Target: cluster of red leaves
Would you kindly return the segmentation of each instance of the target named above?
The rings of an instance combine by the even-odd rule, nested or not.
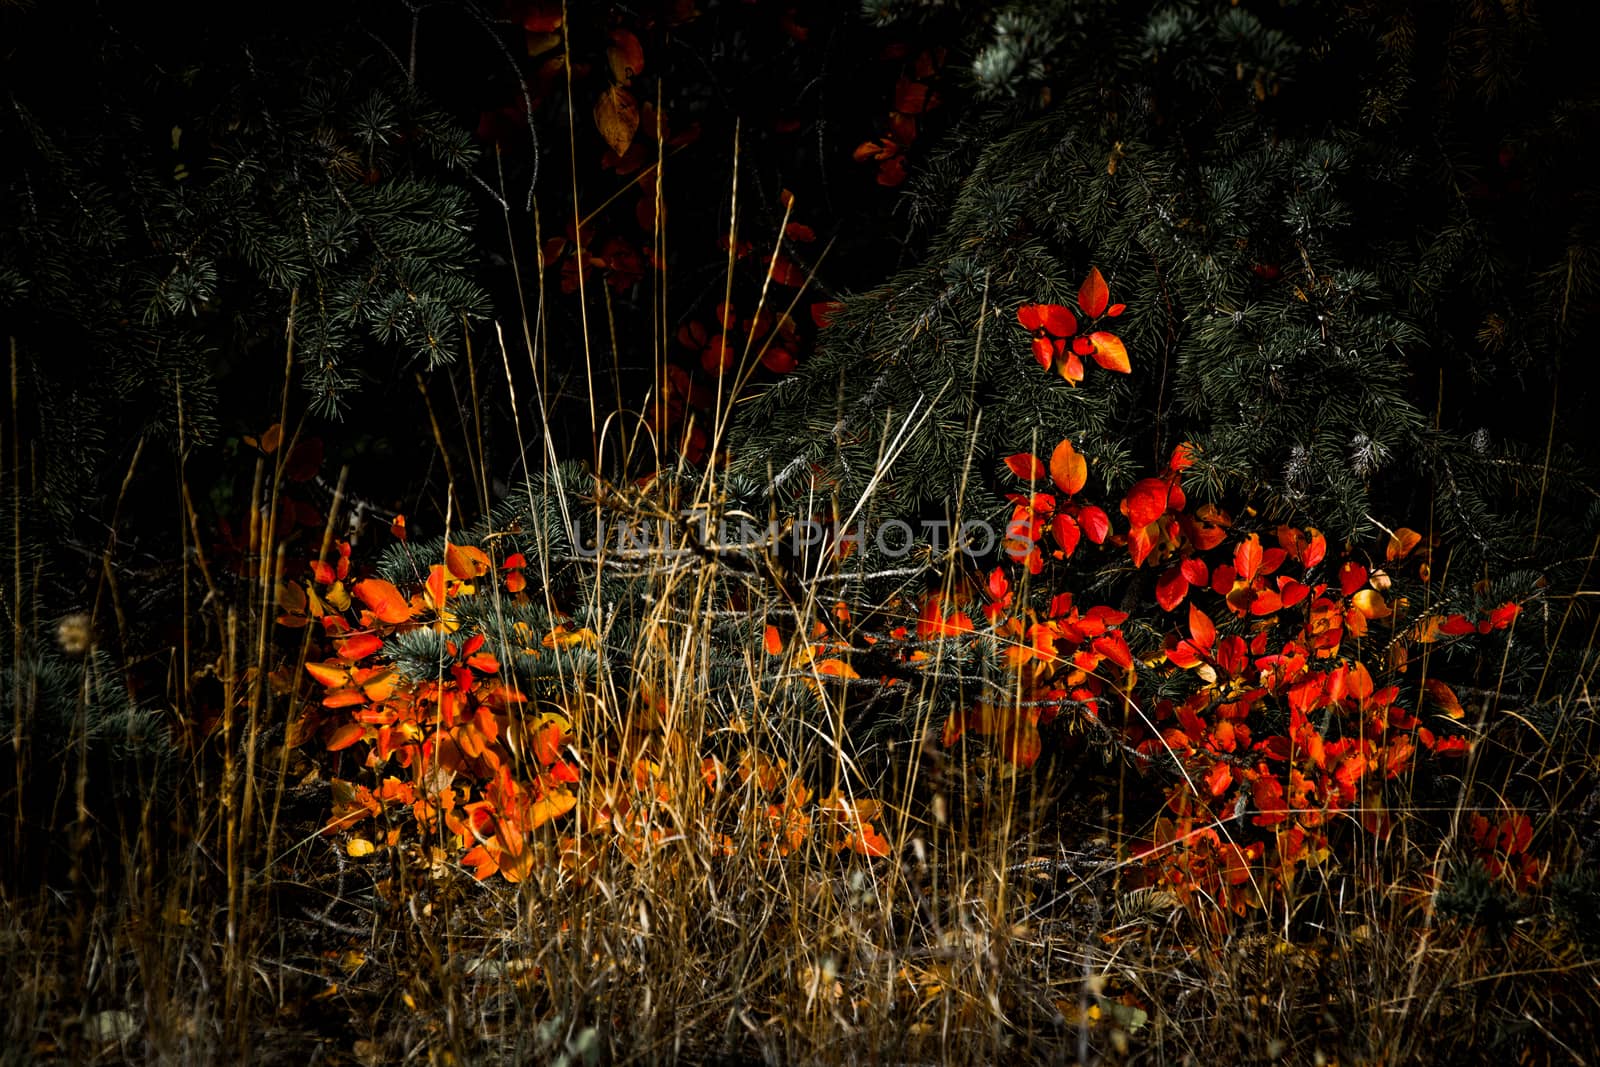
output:
[[[1481,635],[1513,625],[1519,606],[1507,602],[1472,619],[1456,614],[1403,622],[1409,603],[1386,598],[1390,577],[1355,558],[1329,561],[1327,540],[1318,530],[1281,526],[1267,532],[1238,530],[1231,516],[1212,505],[1190,507],[1181,483],[1196,454],[1180,444],[1163,472],[1136,482],[1119,503],[1128,528],[1114,531],[1103,510],[1080,501],[1088,465],[1070,442],[1061,441],[1047,464],[1029,452],[1008,456],[1004,466],[1030,490],[1009,495],[1014,508],[1004,564],[991,574],[980,593],[988,631],[961,630],[969,639],[994,642],[1018,678],[1010,688],[1022,695],[998,705],[988,700],[949,715],[943,735],[948,746],[970,733],[987,736],[1003,759],[1026,768],[1041,754],[1038,728],[1071,706],[1096,719],[1119,708],[1121,742],[1150,765],[1176,763],[1183,775],[1142,850],[1148,877],[1186,898],[1219,902],[1239,913],[1293,882],[1298,866],[1322,863],[1330,853],[1329,824],[1344,817],[1370,835],[1387,836],[1397,823],[1395,802],[1418,758],[1460,758],[1471,749],[1466,738],[1438,726],[1465,714],[1454,692],[1437,678],[1423,678],[1417,688],[1432,725],[1400,704],[1400,684],[1379,685],[1360,653],[1373,626],[1388,628],[1388,669],[1403,681],[1406,644]],[[1086,535],[1094,545],[1125,546],[1134,565],[1154,569],[1153,597],[1162,611],[1175,612],[1189,601],[1183,624],[1169,632],[1160,649],[1132,654],[1118,629],[1126,615],[1105,606],[1077,609],[1069,592],[1054,595],[1045,618],[1017,610],[1010,571],[1040,576],[1050,559],[1065,563]],[[1504,821],[1497,827],[1474,821],[1474,836],[1490,869],[1526,886],[1539,874],[1522,821]],[[1422,538],[1403,527],[1390,537],[1385,562],[1399,566]],[[1136,689],[1164,676],[1164,692],[1182,677],[1184,697],[1164,697],[1142,708]],[[1061,496],[1034,490],[1048,479]],[[1417,575],[1430,578],[1425,555]]]
[[[1090,357],[1103,368],[1125,374],[1131,371],[1126,348],[1119,336],[1106,330],[1092,328],[1080,333],[1080,316],[1092,326],[1097,319],[1119,317],[1125,310],[1124,303],[1110,304],[1108,286],[1098,268],[1091,268],[1078,293],[1078,315],[1062,304],[1024,304],[1017,311],[1018,322],[1032,335],[1032,351],[1041,368],[1048,370],[1053,365],[1063,379],[1075,386],[1084,379],[1083,357]]]
[[[1038,545],[1047,529],[1056,547],[1049,554],[1060,561],[1073,556],[1083,537],[1095,544],[1103,544],[1110,532],[1110,518],[1099,506],[1077,502],[1076,497],[1087,484],[1087,462],[1068,440],[1063,440],[1053,449],[1048,466],[1031,453],[1017,453],[1003,460],[1009,472],[1028,482],[1028,494],[1008,493],[1007,498],[1014,506],[1006,532],[1005,552],[1010,559],[1024,565],[1030,574],[1038,575],[1044,566],[1044,553]],[[1032,491],[1047,477],[1065,500],[1051,494]]]
[[[857,162],[874,162],[876,166],[878,184],[888,187],[900,186],[908,175],[905,153],[917,136],[919,118],[939,106],[939,97],[931,86],[945,59],[945,49],[924,50],[911,57],[909,46],[896,43],[885,50],[884,57],[888,61],[904,60],[902,72],[895,83],[893,101],[884,132],[874,139],[863,142],[854,150],[853,157]]]
[[[756,273],[753,279],[759,294],[749,315],[742,315],[733,301],[719,301],[708,320],[691,319],[679,327],[676,336],[683,351],[698,365],[700,376],[676,363],[667,366],[646,416],[647,425],[695,464],[706,459],[709,440],[701,426],[715,421],[710,414],[717,392],[705,379],[730,377],[743,366],[748,353],[767,371],[780,376],[794,371],[810,339],[788,312],[772,310],[784,302],[772,300],[770,285],[799,289],[807,284],[807,274],[790,254],[793,247],[817,240],[811,226],[793,220],[794,197],[785,189],[780,196],[786,220],[774,248],[764,251],[748,240],[722,235],[722,247],[736,265],[747,260]],[[827,323],[832,304],[820,302],[811,304],[811,316],[818,329]]]
[[[1480,813],[1472,813],[1469,827],[1470,837],[1479,859],[1492,878],[1509,878],[1519,892],[1526,891],[1539,883],[1549,861],[1542,862],[1527,851],[1533,840],[1533,825],[1528,815],[1521,812],[1507,811],[1496,822]]]
[[[709,375],[720,376],[734,369],[747,351],[759,352],[761,365],[775,373],[782,374],[794,370],[800,341],[796,324],[787,314],[776,315],[765,306],[748,318],[742,318],[732,304],[723,301],[717,305],[711,327],[693,319],[678,330],[676,339],[690,352],[696,355],[703,371]]]

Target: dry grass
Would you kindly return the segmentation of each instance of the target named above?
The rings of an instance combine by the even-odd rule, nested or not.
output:
[[[927,721],[890,744],[855,736],[837,703],[823,725],[799,720],[749,672],[752,711],[740,742],[785,759],[811,783],[864,790],[885,803],[893,856],[875,861],[827,849],[817,836],[779,860],[745,836],[726,857],[705,847],[747,796],[710,800],[698,787],[699,753],[725,747],[732,724],[708,675],[704,617],[720,564],[695,554],[647,568],[656,639],[570,697],[587,747],[620,757],[589,766],[583,789],[622,788],[635,752],[657,757],[672,788],[656,820],[677,832],[637,863],[606,849],[583,880],[548,856],[524,883],[478,882],[429,842],[411,839],[352,860],[338,838],[318,834],[330,798],[321,754],[286,747],[285,727],[308,694],[274,690],[271,672],[296,658],[270,620],[285,547],[273,525],[283,465],[265,460],[257,473],[247,572],[227,581],[211,567],[201,518],[187,493],[174,525],[184,540],[188,605],[168,699],[172,727],[193,731],[197,677],[220,685],[223,717],[208,736],[191,736],[173,792],[113,808],[97,802],[86,694],[63,746],[47,751],[28,737],[36,704],[23,662],[42,620],[20,571],[11,577],[16,725],[10,810],[21,813],[0,892],[0,1062],[582,1063],[1255,1062],[1587,1062],[1596,1057],[1600,970],[1537,896],[1495,922],[1457,922],[1438,906],[1455,856],[1398,835],[1328,864],[1290,899],[1242,919],[1181,907],[1161,889],[1131,889],[1130,845],[1145,835],[1153,788],[1084,738],[1063,738],[1059,757],[1018,775],[966,748],[947,755]],[[1540,831],[1558,865],[1571,863],[1593,829],[1593,735],[1573,732],[1543,754],[1537,780],[1552,783]],[[517,397],[509,353],[503,360],[520,433],[541,436],[549,380],[537,306],[519,330],[538,395]],[[618,422],[595,425],[595,461],[662,459],[672,449]],[[91,632],[114,627],[114,550],[109,545]],[[634,678],[653,678],[668,707],[661,720],[641,725]],[[491,470],[480,439],[462,494],[486,504]],[[812,611],[770,592],[745,610]],[[20,501],[26,477],[11,443],[10,502]],[[714,471],[690,498],[672,507],[718,500]],[[282,422],[290,426],[293,360],[287,357]],[[588,353],[589,382],[606,378]],[[460,507],[454,481],[444,511]],[[1566,703],[1586,711],[1581,687]]]

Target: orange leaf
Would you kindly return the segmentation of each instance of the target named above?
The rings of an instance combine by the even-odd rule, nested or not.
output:
[[[491,566],[490,560],[482,550],[474,546],[450,544],[446,546],[445,560],[447,568],[453,577],[460,580],[468,580],[476,578],[487,572]]]
[[[850,665],[839,659],[832,658],[814,662],[813,668],[817,674],[852,679],[859,679],[859,675]]]
[[[620,86],[613,86],[602,94],[595,107],[594,116],[597,128],[608,145],[618,156],[624,155],[630,146],[640,123],[638,107],[632,94]]]
[[[632,76],[641,72],[644,66],[644,57],[641,45],[636,36],[626,29],[613,30],[610,36],[611,43],[607,49],[607,59],[614,81],[625,85]]]
[[[1211,619],[1195,605],[1191,602],[1189,618],[1190,633],[1193,642],[1198,648],[1209,651],[1214,645],[1216,634],[1215,625]]]
[[[1208,790],[1212,796],[1221,796],[1232,782],[1233,774],[1231,767],[1227,763],[1216,762],[1206,774],[1206,782]]]
[[[359,660],[379,650],[382,646],[382,639],[374,633],[359,634],[337,643],[338,654],[342,658],[354,661]]]
[[[565,791],[547,795],[534,803],[529,815],[529,828],[535,828],[573,809],[577,803],[576,797]]]
[[[327,744],[328,751],[338,751],[349,747],[362,739],[366,729],[362,724],[351,722],[341,726],[331,735]]]
[[[1012,472],[1022,479],[1032,482],[1042,480],[1048,472],[1045,467],[1037,457],[1029,453],[1018,453],[1005,458],[1004,463]]]
[[[1058,489],[1068,496],[1075,495],[1083,489],[1087,479],[1087,461],[1075,449],[1069,440],[1062,440],[1052,452],[1049,469],[1051,477]]]
[[[1391,562],[1404,558],[1421,542],[1421,535],[1415,531],[1402,526],[1391,535],[1386,550],[1386,557]]]
[[[776,627],[768,624],[765,628],[763,641],[765,651],[770,655],[779,655],[782,651],[782,639]]]
[[[1132,667],[1133,663],[1132,655],[1120,631],[1109,631],[1105,635],[1094,640],[1092,644],[1093,650],[1126,670]]]
[[[364,579],[354,586],[353,592],[382,622],[397,624],[409,620],[412,613],[410,604],[393,584],[381,579]]]
[[[337,688],[349,684],[349,675],[343,665],[330,665],[315,663],[306,663],[305,668],[319,683],[328,688]]]
[[[851,836],[849,843],[851,849],[863,855],[871,857],[884,857],[890,855],[890,845],[887,839],[878,833],[871,822],[862,822],[859,833]]]
[[[1099,317],[1106,309],[1109,298],[1109,291],[1104,279],[1097,267],[1093,267],[1080,288],[1078,299],[1080,309],[1090,318]]]
[[[1449,717],[1453,719],[1460,719],[1465,716],[1465,712],[1457,696],[1449,686],[1436,679],[1427,679],[1424,685],[1425,694]]]
[[[283,434],[282,425],[275,423],[262,434],[260,441],[261,451],[269,455],[275,453],[281,445]]]
[[[1088,339],[1094,344],[1093,358],[1103,368],[1121,373],[1131,373],[1131,367],[1125,345],[1119,337],[1106,331],[1097,331],[1090,334]]]

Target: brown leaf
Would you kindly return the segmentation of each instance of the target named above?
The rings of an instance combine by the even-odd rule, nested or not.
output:
[[[619,157],[625,154],[632,142],[640,121],[638,107],[632,94],[620,86],[614,86],[602,94],[596,105],[594,115],[597,128],[608,145]]]

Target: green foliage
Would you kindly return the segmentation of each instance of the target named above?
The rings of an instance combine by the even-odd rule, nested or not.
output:
[[[33,651],[0,669],[0,735],[16,745],[34,771],[25,782],[5,781],[5,816],[27,811],[32,832],[53,833],[73,818],[75,784],[81,771],[85,784],[84,804],[91,819],[104,826],[137,825],[142,810],[171,796],[180,770],[180,755],[163,714],[132,699],[113,657],[98,649],[70,654],[40,642]],[[26,763],[9,759],[2,764],[6,772],[16,771]]]
[[[1191,483],[1205,500],[1246,501],[1272,519],[1318,526],[1340,540],[1373,533],[1372,517],[1419,519],[1431,506],[1415,489],[1432,484],[1432,515],[1444,534],[1482,563],[1502,564],[1525,553],[1530,531],[1519,496],[1541,462],[1548,385],[1520,405],[1491,400],[1509,372],[1548,384],[1567,349],[1592,326],[1595,292],[1582,274],[1585,222],[1569,233],[1517,224],[1501,203],[1564,195],[1573,182],[1571,129],[1541,127],[1542,115],[1497,142],[1477,121],[1497,106],[1492,77],[1475,67],[1463,85],[1424,79],[1434,58],[1361,26],[1343,4],[1313,3],[1282,9],[1220,3],[1057,2],[963,8],[971,104],[909,185],[909,211],[927,232],[927,254],[881,287],[848,299],[808,365],[764,393],[734,439],[737,470],[776,473],[775,496],[788,506],[818,491],[855,503],[877,472],[889,441],[906,432],[873,504],[899,514],[964,498],[987,512],[986,482],[997,457],[1066,435],[1091,459],[1091,482],[1118,493],[1182,439],[1200,446]],[[1117,323],[1134,363],[1131,379],[1092,377],[1076,390],[1033,366],[1013,313],[1025,302],[1067,302],[1090,266],[1098,266],[1129,313]],[[919,18],[963,47],[942,4],[869,5],[868,16]],[[1501,16],[1442,4],[1464,62],[1472,29]],[[1594,102],[1538,80],[1533,89],[1558,114],[1588,114]],[[1581,453],[1556,450],[1546,480],[1593,481]],[[1463,188],[1462,151],[1502,168],[1481,191]],[[1539,26],[1511,18],[1512,49],[1554,48]],[[1423,15],[1422,5],[1402,5],[1379,20],[1394,33]],[[1348,83],[1369,68],[1395,75],[1367,93]],[[1548,523],[1570,522],[1546,486]],[[1553,267],[1576,255],[1571,279]]]

